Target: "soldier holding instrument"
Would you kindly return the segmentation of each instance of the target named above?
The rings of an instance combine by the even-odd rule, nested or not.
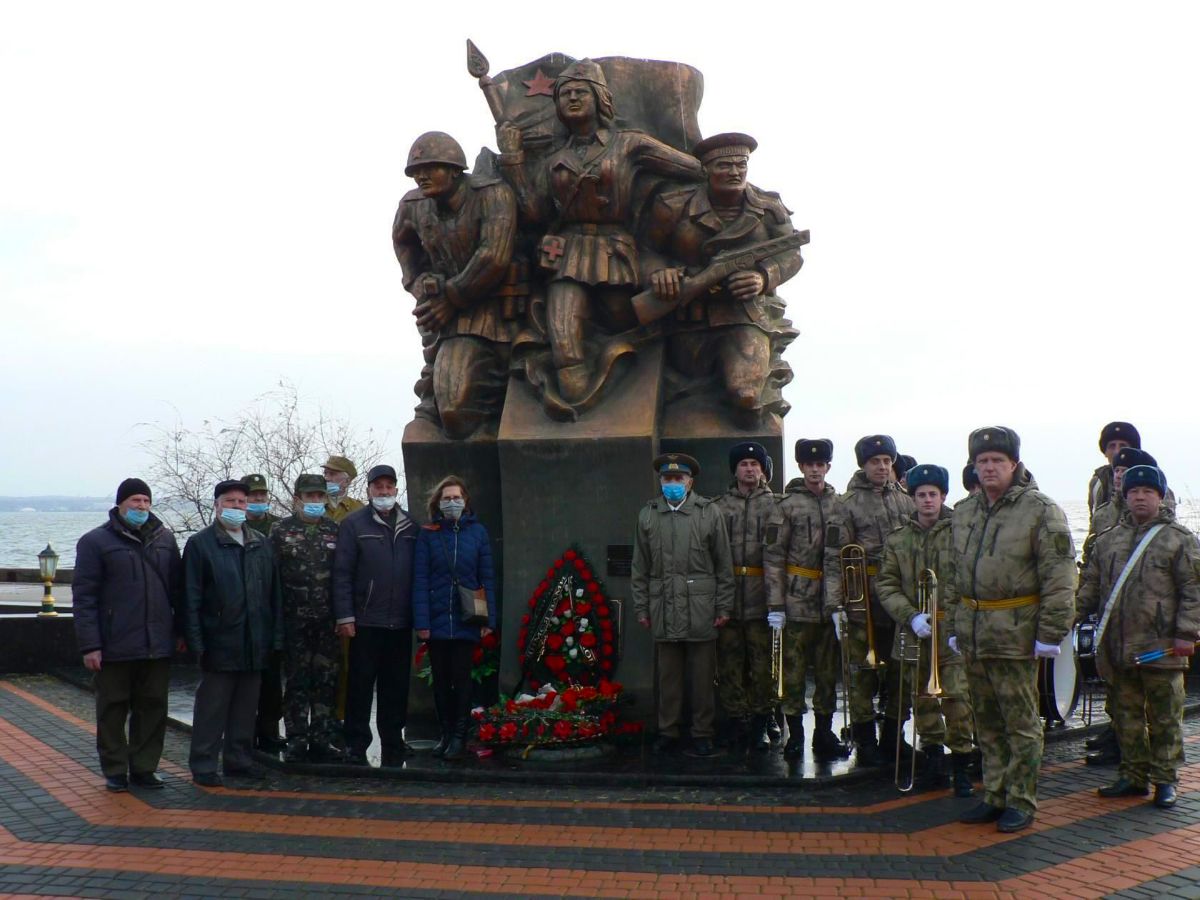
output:
[[[1151,782],[1155,787],[1154,804],[1161,808],[1172,808],[1177,800],[1178,772],[1183,763],[1182,722],[1185,694],[1184,677],[1200,631],[1200,545],[1192,532],[1177,522],[1163,501],[1167,493],[1166,477],[1159,468],[1140,464],[1125,471],[1120,486],[1128,511],[1116,526],[1098,536],[1088,565],[1084,571],[1078,598],[1081,612],[1102,614],[1097,633],[1097,667],[1109,684],[1114,727],[1120,744],[1121,760],[1118,779],[1098,790],[1101,797],[1146,796]]]
[[[1020,440],[1014,430],[994,425],[972,431],[967,445],[983,490],[956,505],[953,516],[953,570],[942,596],[946,606],[945,624],[951,648],[963,654],[983,762],[984,800],[958,819],[967,825],[994,822],[1000,832],[1018,832],[1031,824],[1037,807],[1037,782],[1043,747],[1043,726],[1039,715],[1037,682],[1038,658],[1054,658],[1071,627],[1074,614],[1075,555],[1069,524],[1061,508],[1035,487],[1020,460]]]
[[[943,626],[944,610],[936,605],[939,584],[944,584],[953,564],[951,514],[944,504],[949,485],[949,470],[936,465],[914,464],[906,473],[907,488],[916,505],[916,512],[886,539],[883,562],[877,583],[880,601],[896,624],[896,636],[892,650],[892,661],[904,666],[904,689],[889,701],[889,719],[901,724],[907,719],[912,703],[913,685],[916,689],[915,730],[925,757],[925,768],[918,786],[930,789],[945,786],[945,747],[951,752],[955,797],[970,797],[974,793],[967,770],[973,745],[973,724],[961,656],[951,650]],[[941,696],[924,696],[930,681],[935,627]],[[916,600],[924,593],[926,609]]]

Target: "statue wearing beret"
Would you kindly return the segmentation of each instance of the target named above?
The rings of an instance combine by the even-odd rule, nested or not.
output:
[[[674,314],[667,319],[668,353],[672,365],[688,379],[716,375],[741,425],[756,426],[764,409],[782,414],[787,408],[778,392],[792,378],[790,369],[781,359],[782,350],[797,334],[783,315],[783,305],[774,291],[799,271],[803,262],[800,249],[808,234],[794,230],[789,211],[777,195],[747,183],[748,159],[758,142],[747,134],[723,133],[703,140],[692,149],[704,168],[707,183],[661,194],[652,207],[646,232],[646,265],[657,311],[638,310],[643,322],[673,305]],[[687,295],[688,276],[696,276],[729,251],[749,251],[760,247],[752,266],[736,269],[694,299]]]

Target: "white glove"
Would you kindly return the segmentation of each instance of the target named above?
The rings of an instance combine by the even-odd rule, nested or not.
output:
[[[781,611],[772,611],[767,613],[767,622],[772,629],[778,631],[783,629],[785,622],[785,613]]]
[[[844,639],[847,627],[847,621],[845,612],[836,612],[832,614],[832,620],[834,625],[836,638],[839,642]]]
[[[960,652],[958,646],[957,636],[951,636],[948,640],[948,644],[950,648],[956,655],[960,655]]]
[[[912,619],[910,623],[912,629],[917,636],[922,639],[931,637],[932,629],[928,613],[918,613]]]
[[[1060,656],[1061,649],[1059,645],[1049,644],[1045,644],[1039,641],[1035,640],[1034,655],[1035,658],[1044,658],[1051,659]]]

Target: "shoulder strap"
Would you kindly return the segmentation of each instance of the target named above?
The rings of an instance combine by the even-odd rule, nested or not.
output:
[[[1102,639],[1113,609],[1119,600],[1122,589],[1133,568],[1157,534],[1165,527],[1165,523],[1160,523],[1153,526],[1144,536],[1128,559],[1107,599],[1105,610],[1098,627],[1095,642],[1098,647]]]

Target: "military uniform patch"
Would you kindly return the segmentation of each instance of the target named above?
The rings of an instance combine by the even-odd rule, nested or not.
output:
[[[776,543],[779,537],[779,528],[778,524],[771,524],[766,527],[765,532],[764,543],[767,545],[772,545]]]
[[[1070,535],[1065,533],[1055,533],[1053,539],[1055,551],[1061,556],[1070,556],[1072,551]]]

